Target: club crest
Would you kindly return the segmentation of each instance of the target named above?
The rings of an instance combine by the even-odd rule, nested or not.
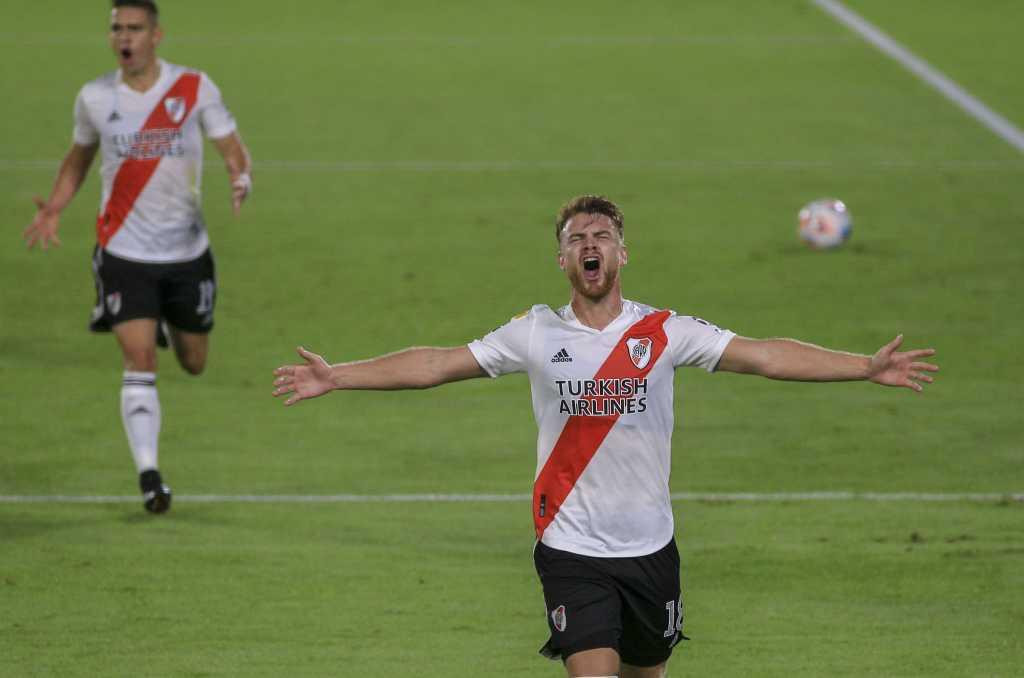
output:
[[[626,347],[632,362],[637,369],[644,369],[648,364],[651,358],[653,341],[648,337],[637,339],[631,338],[626,340]]]
[[[111,294],[106,295],[106,301],[107,307],[111,315],[117,316],[121,309],[122,303],[121,292],[116,292]]]
[[[563,632],[566,627],[566,619],[565,606],[561,605],[551,612],[551,617],[554,628],[559,632]]]
[[[184,97],[169,97],[164,100],[165,111],[172,122],[176,124],[180,123],[184,118],[186,110],[186,103]]]

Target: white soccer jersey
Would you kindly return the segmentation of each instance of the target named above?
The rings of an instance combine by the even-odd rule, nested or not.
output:
[[[468,346],[479,364],[492,377],[526,370],[530,379],[535,420],[539,429],[533,511],[538,540],[551,547],[589,556],[620,557],[647,555],[663,547],[675,534],[669,487],[673,422],[673,379],[676,366],[699,366],[713,372],[733,333],[696,318],[678,315],[626,300],[621,315],[601,332],[579,323],[569,305],[555,311],[541,304]]]
[[[75,101],[73,142],[85,146],[100,142],[101,156],[102,195],[97,223],[98,244],[118,257],[149,262],[186,261],[200,256],[210,244],[200,209],[200,190],[203,156],[203,132],[210,138],[223,138],[236,130],[234,119],[222,102],[219,90],[206,74],[159,60],[159,80],[143,94],[125,85],[118,69],[84,85]]]

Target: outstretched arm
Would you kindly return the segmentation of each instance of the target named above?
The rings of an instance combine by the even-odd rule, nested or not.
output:
[[[24,230],[23,235],[29,249],[38,243],[44,251],[51,244],[58,247],[61,243],[57,234],[60,214],[71,201],[85,179],[98,148],[98,144],[86,146],[73,144],[63,161],[59,170],[49,199],[45,201],[39,196],[34,197],[37,211],[32,223]]]
[[[379,390],[424,389],[447,383],[486,375],[466,345],[450,348],[416,347],[366,360],[329,365],[321,356],[299,347],[298,354],[305,360],[305,364],[287,365],[274,370],[274,396],[290,395],[284,405],[290,405],[305,399],[314,398],[336,389],[357,390]]]
[[[834,381],[867,380],[886,386],[908,387],[920,393],[923,383],[933,383],[933,378],[926,373],[939,371],[936,365],[918,360],[935,354],[935,349],[926,349],[898,352],[904,336],[900,335],[870,356],[835,351],[790,339],[773,339],[759,340],[735,337],[726,348],[719,363],[719,369],[739,373],[755,374],[773,379],[803,381]]]

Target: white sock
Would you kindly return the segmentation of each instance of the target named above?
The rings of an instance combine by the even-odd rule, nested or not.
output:
[[[141,372],[125,371],[123,375],[123,383],[121,391],[121,410],[124,427],[138,472],[157,468],[158,440],[161,423],[161,411],[156,386],[156,374],[151,372]]]

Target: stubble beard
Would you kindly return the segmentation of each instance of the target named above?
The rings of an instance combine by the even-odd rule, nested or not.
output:
[[[602,276],[597,283],[588,285],[587,281],[582,276],[581,269],[575,269],[569,275],[570,282],[574,291],[580,295],[593,302],[599,302],[608,295],[613,288],[617,275],[617,271],[607,270],[602,271]]]

